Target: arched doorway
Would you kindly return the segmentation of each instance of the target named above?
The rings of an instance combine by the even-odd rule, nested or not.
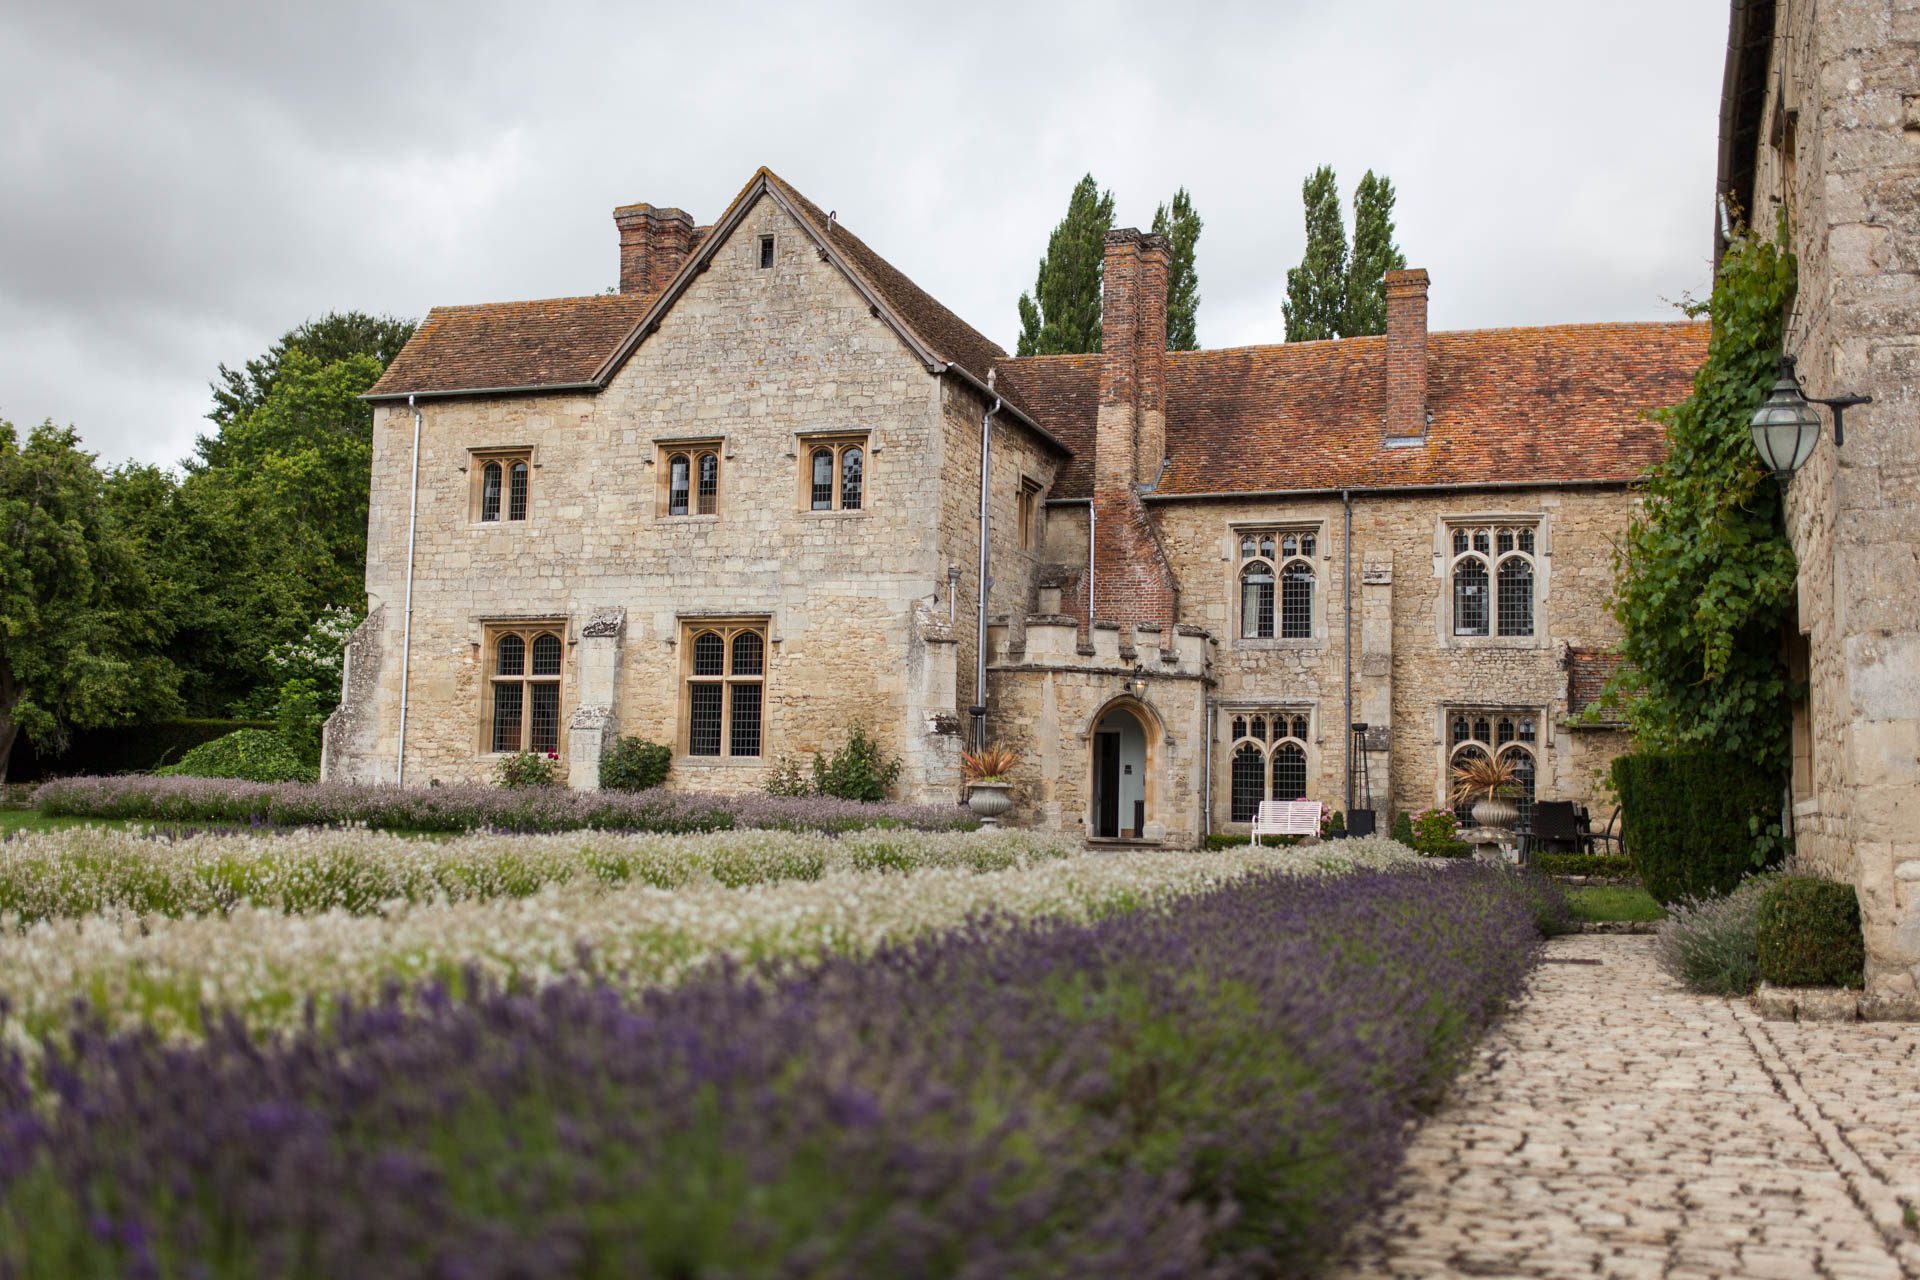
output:
[[[1148,822],[1148,721],[1124,702],[1108,709],[1096,722],[1091,738],[1092,762],[1091,812],[1088,830],[1095,838],[1142,839]]]

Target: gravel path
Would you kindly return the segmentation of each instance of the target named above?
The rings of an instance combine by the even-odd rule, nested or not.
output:
[[[1749,1277],[1920,1280],[1920,1231],[1909,1224],[1920,1207],[1920,1024],[1768,1024],[1752,1014],[1746,1002],[1689,995],[1656,969],[1648,938],[1584,936],[1554,940],[1524,1002],[1488,1039],[1446,1105],[1422,1126],[1411,1145],[1394,1204],[1357,1242],[1342,1277]]]

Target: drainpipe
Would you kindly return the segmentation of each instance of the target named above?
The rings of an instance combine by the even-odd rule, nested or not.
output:
[[[986,653],[990,580],[989,572],[990,494],[990,447],[992,419],[1004,404],[998,394],[982,418],[980,452],[979,554],[976,644],[976,700],[971,712],[974,723],[974,741],[976,749],[983,747],[986,741],[987,662]],[[989,369],[988,390],[992,391],[997,371]]]
[[[1345,722],[1343,726],[1344,749],[1343,754],[1346,775],[1345,796],[1346,813],[1351,814],[1354,798],[1353,774],[1352,613],[1352,562],[1351,551],[1352,521],[1351,490],[1342,490],[1344,525],[1343,543],[1344,569],[1343,579],[1344,613]]]
[[[395,785],[404,785],[406,740],[409,696],[410,648],[418,495],[419,462],[422,416],[411,393],[407,400],[414,422],[411,484],[407,549],[403,628],[402,676]]]
[[[1212,764],[1212,753],[1215,740],[1215,723],[1216,711],[1213,695],[1206,693],[1203,702],[1203,771],[1200,822],[1202,842],[1211,834]]]

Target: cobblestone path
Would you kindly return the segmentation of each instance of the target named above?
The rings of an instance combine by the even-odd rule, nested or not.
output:
[[[1589,937],[1554,940],[1525,1001],[1490,1037],[1448,1101],[1415,1135],[1393,1205],[1358,1241],[1342,1277],[1770,1277],[1782,1280],[1920,1280],[1920,1235],[1910,1214],[1920,1210],[1920,1025],[1767,1023],[1754,1016],[1745,1002],[1689,995],[1656,969],[1649,937]]]

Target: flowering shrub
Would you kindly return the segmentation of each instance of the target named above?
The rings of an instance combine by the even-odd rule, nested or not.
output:
[[[142,777],[83,778],[57,779],[35,792],[35,805],[47,815],[160,821],[259,824],[281,826],[358,824],[399,830],[440,832],[482,829],[539,832],[594,828],[634,831],[688,832],[750,827],[836,832],[882,825],[929,830],[972,829],[978,822],[962,807],[851,803],[822,797],[786,798],[751,795],[724,796],[654,790],[634,793],[584,792],[560,788],[501,789],[482,786],[409,787],[332,783],[268,786],[236,781]]]
[[[511,789],[553,787],[558,784],[558,752],[543,753],[524,751],[500,758],[495,768],[495,780],[501,788]]]
[[[606,790],[631,791],[646,790],[663,784],[671,771],[672,751],[668,746],[632,736],[622,736],[604,752],[599,767],[599,785]]]
[[[1428,857],[1463,858],[1470,855],[1472,848],[1458,837],[1459,823],[1456,815],[1449,809],[1436,808],[1425,810],[1412,820],[1412,848]]]
[[[1690,989],[1709,994],[1744,995],[1752,991],[1759,978],[1755,921],[1762,898],[1777,876],[1764,874],[1750,877],[1725,896],[1686,899],[1668,906],[1668,918],[1658,926],[1655,947],[1656,959],[1663,969]]]
[[[22,834],[0,844],[0,920],[10,927],[42,920],[115,912],[174,917],[219,915],[245,905],[298,915],[330,911],[377,915],[403,902],[460,901],[526,896],[550,885],[578,882],[615,888],[632,883],[672,889],[704,880],[737,886],[787,879],[815,879],[828,870],[949,868],[998,871],[1071,856],[1079,851],[1048,837],[1015,832],[993,840],[966,833],[868,832],[832,837],[816,833],[760,831],[667,836],[602,833],[517,836],[472,834],[430,841],[361,829],[298,829],[286,833],[169,835],[95,828],[74,828],[50,833]]]
[[[621,864],[618,850],[597,845],[595,869],[523,893],[540,874],[539,851],[474,866],[475,877],[503,890],[492,898],[367,905],[385,873],[372,865],[389,849],[362,832],[362,855],[340,870],[343,899],[358,896],[359,905],[300,915],[238,902],[223,915],[173,918],[124,910],[18,925],[0,936],[0,969],[16,1036],[55,1025],[78,1000],[90,1001],[117,1027],[151,1026],[167,1036],[198,1033],[205,1012],[230,1013],[255,1026],[289,1029],[302,1024],[306,1002],[345,995],[372,1000],[391,983],[435,976],[458,986],[468,973],[544,984],[583,972],[628,990],[675,982],[716,955],[757,962],[872,951],[889,940],[959,926],[978,914],[1089,920],[1270,871],[1313,877],[1352,870],[1357,863],[1304,850],[1242,850],[1204,857],[1178,852],[1060,857],[1044,842],[1009,833],[990,838],[879,832],[844,838],[844,849],[769,832],[693,843]],[[904,874],[872,874],[897,865],[907,849],[921,866]],[[551,837],[546,851],[561,850],[565,838]],[[437,883],[429,870],[411,883]]]
[[[1456,869],[1322,878],[1255,872],[1229,888],[1099,920],[984,921],[769,978],[756,969],[707,968],[682,987],[639,995],[571,978],[536,991],[477,982],[466,999],[430,983],[412,1000],[348,1006],[327,1026],[261,1039],[229,1021],[195,1047],[169,1047],[149,1032],[113,1037],[96,1020],[63,1026],[40,1062],[58,1105],[42,1106],[22,1059],[0,1067],[0,1273],[365,1275],[1010,1275],[1183,1277],[1302,1274],[1381,1199],[1416,1109],[1433,1101],[1488,1021],[1518,993],[1535,949],[1528,914],[1497,870]]]

